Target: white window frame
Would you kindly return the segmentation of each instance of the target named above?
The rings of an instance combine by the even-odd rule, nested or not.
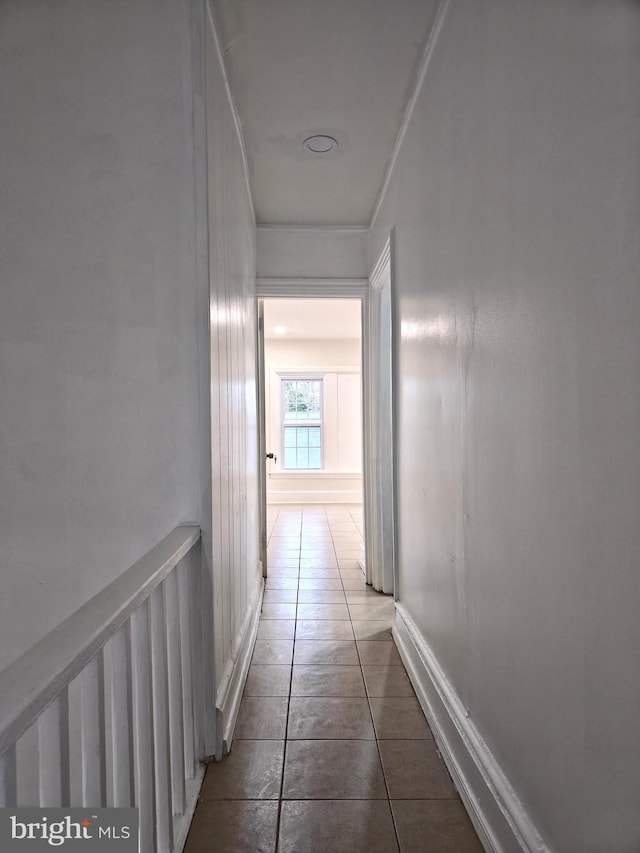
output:
[[[316,474],[325,471],[325,433],[326,419],[324,385],[324,374],[319,374],[315,372],[290,373],[286,371],[278,371],[277,375],[280,383],[279,431],[282,463],[281,470],[286,473]],[[285,404],[284,383],[291,381],[318,381],[320,385],[320,418],[319,422],[300,424],[285,424]],[[317,468],[286,468],[285,463],[285,455],[286,449],[284,436],[286,427],[295,427],[297,426],[320,427],[320,449],[321,465]]]
[[[270,366],[267,379],[268,419],[269,423],[268,434],[271,449],[275,452],[277,459],[267,470],[267,478],[284,479],[310,478],[325,479],[330,478],[357,479],[363,476],[362,470],[342,470],[336,467],[335,446],[335,437],[329,416],[328,407],[333,397],[332,377],[337,378],[344,374],[354,374],[361,375],[361,366],[356,364],[336,365],[313,364],[309,368],[274,365]],[[323,469],[285,469],[282,424],[282,394],[279,387],[281,379],[301,379],[323,379],[323,428],[321,437]]]

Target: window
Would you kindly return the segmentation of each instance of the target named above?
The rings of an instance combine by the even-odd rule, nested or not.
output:
[[[282,379],[283,403],[283,430],[284,468],[288,470],[322,469],[322,379]]]

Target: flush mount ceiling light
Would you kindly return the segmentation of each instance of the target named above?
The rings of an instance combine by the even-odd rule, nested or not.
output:
[[[306,151],[312,154],[327,154],[336,151],[338,148],[338,143],[336,139],[330,136],[322,134],[318,134],[309,137],[304,140],[303,147]]]

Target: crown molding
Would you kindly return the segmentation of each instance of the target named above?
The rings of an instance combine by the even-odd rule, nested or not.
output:
[[[421,61],[416,74],[414,83],[411,90],[395,140],[391,154],[386,167],[382,183],[378,192],[370,221],[369,228],[373,228],[377,218],[388,187],[395,164],[414,110],[429,66],[450,4],[450,0],[441,0],[428,38],[425,45]]]

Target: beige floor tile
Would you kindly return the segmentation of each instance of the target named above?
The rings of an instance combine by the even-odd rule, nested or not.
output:
[[[378,739],[432,739],[432,735],[424,715],[416,697],[392,697],[388,698],[370,697],[370,704]]]
[[[373,603],[381,600],[382,594],[374,590],[368,586],[354,590],[346,590],[345,593],[346,599],[348,603],[359,604]]]
[[[284,740],[286,733],[288,697],[260,697],[244,696],[241,703],[233,739],[239,740],[244,739],[269,739]]]
[[[415,697],[411,683],[403,667],[391,665],[362,665],[363,673],[368,697]]]
[[[340,569],[351,569],[360,568],[359,565],[358,559],[354,558],[355,559],[341,559],[339,558],[337,562]]]
[[[338,569],[332,568],[310,568],[304,567],[300,569],[300,578],[331,578],[335,580],[340,580],[340,574]]]
[[[315,559],[315,558],[327,556],[332,559],[335,558],[335,553],[333,543],[325,544],[315,543],[317,544],[310,544],[306,547],[301,547],[300,554],[301,558]]]
[[[292,662],[293,652],[293,640],[256,640],[252,660],[252,664],[287,664]]]
[[[268,573],[270,577],[287,577],[298,578],[299,574],[299,570],[297,564],[289,566],[281,566],[269,564],[268,569]]]
[[[201,801],[197,807],[185,848],[183,853],[264,853],[275,853],[276,840],[278,817],[278,803],[270,801]]]
[[[376,739],[367,700],[363,698],[323,697],[304,697],[292,696],[290,700],[288,727],[288,739]]]
[[[279,798],[284,749],[284,741],[272,740],[236,740],[230,753],[221,761],[208,766],[201,794],[202,800],[275,799]]]
[[[268,576],[266,580],[266,589],[280,589],[297,590],[299,582],[297,578],[279,577],[274,577]]]
[[[385,665],[403,666],[399,653],[393,641],[384,642],[376,641],[359,640],[357,644],[360,660],[363,665]]]
[[[263,600],[266,603],[280,602],[291,603],[296,603],[298,599],[298,594],[297,587],[290,589],[273,589],[269,587],[265,589]]]
[[[392,621],[395,616],[395,603],[390,597],[385,599],[363,603],[349,603],[350,616],[354,621],[369,620],[387,620]]]
[[[296,619],[296,604],[292,603],[274,602],[268,601],[263,603],[261,614],[261,620],[276,619],[280,620],[285,619]]]
[[[379,799],[386,800],[387,796],[376,743],[368,740],[307,740],[287,742],[283,795],[285,799]]]
[[[315,577],[309,578],[305,577],[301,577],[299,581],[299,589],[324,589],[343,590],[343,585],[341,579],[329,578],[319,578]]]
[[[431,799],[456,797],[456,793],[444,763],[436,751],[435,743],[431,740],[387,740],[378,742],[390,799]]]
[[[352,623],[346,620],[298,620],[296,628],[296,639],[323,639],[352,640],[354,636],[352,627]]]
[[[472,824],[460,800],[458,798],[449,800],[396,800],[391,803],[401,849],[402,853],[483,853],[483,848],[476,834]]]
[[[291,696],[319,696],[362,697],[366,696],[361,670],[359,666],[335,665],[305,664],[301,665],[294,665],[292,679]]]
[[[295,634],[295,619],[261,619],[258,628],[257,639],[293,639]]]
[[[291,665],[261,665],[251,664],[249,670],[244,692],[244,696],[288,696],[290,691]]]
[[[352,620],[353,629],[357,640],[382,641],[387,641],[391,640],[391,634],[392,620]]]
[[[359,800],[312,800],[308,801],[287,801],[283,803],[280,830],[279,853],[397,853],[398,849],[390,810],[387,802]]]
[[[313,620],[320,619],[349,620],[349,613],[346,603],[328,603],[317,602],[313,603],[302,603],[298,604],[297,615],[298,619],[309,619]]]
[[[298,593],[298,601],[301,603],[312,603],[316,602],[331,603],[339,603],[344,604],[346,600],[344,591],[340,589],[331,590],[321,589],[301,589]]]
[[[286,559],[274,557],[269,557],[267,562],[268,568],[268,574],[272,575],[280,569],[290,569],[296,571],[299,569],[299,558]]]
[[[316,664],[359,665],[359,659],[355,641],[329,640],[310,639],[312,640],[296,639],[294,650],[294,664],[298,665],[305,664]]]
[[[267,561],[273,565],[295,565],[298,561],[300,556],[300,552],[298,548],[268,548],[267,553]]]
[[[364,574],[360,568],[343,568],[339,569],[340,575],[342,580],[353,580],[366,581]]]
[[[309,569],[326,568],[337,569],[338,567],[337,561],[335,558],[325,557],[306,557],[300,559],[300,569]]]
[[[353,591],[359,590],[361,592],[369,588],[365,577],[359,569],[357,576],[350,578],[342,578],[342,585],[345,590],[349,589]]]

